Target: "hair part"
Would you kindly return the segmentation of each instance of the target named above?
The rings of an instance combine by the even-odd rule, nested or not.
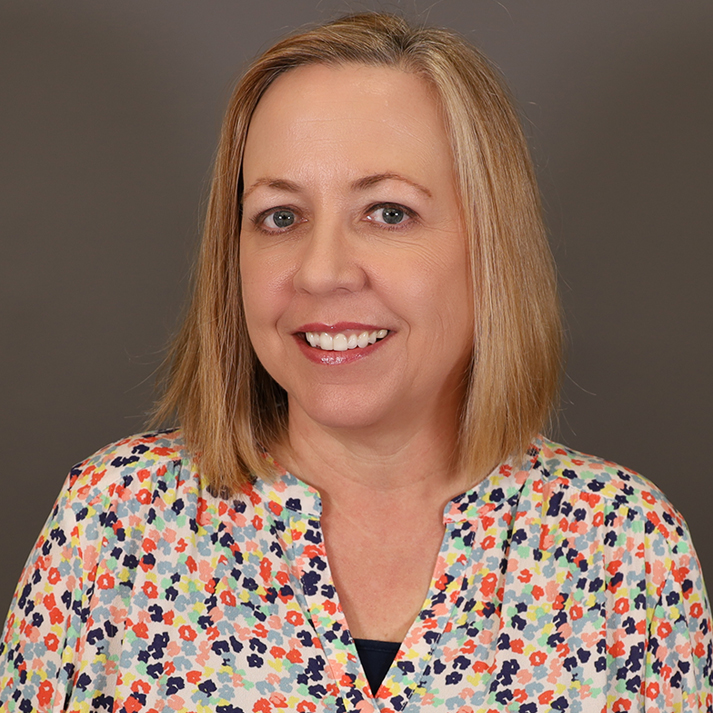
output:
[[[395,68],[420,75],[435,89],[450,139],[465,236],[468,241],[475,319],[473,356],[461,415],[458,458],[475,480],[509,457],[522,459],[533,438],[543,429],[557,395],[561,368],[562,332],[554,266],[541,215],[539,194],[526,141],[505,85],[483,54],[453,32],[443,29],[411,26],[401,17],[383,13],[363,13],[348,16],[283,39],[258,57],[240,80],[230,100],[222,128],[195,279],[194,293],[187,317],[169,352],[164,392],[156,408],[153,424],[177,417],[189,449],[199,460],[202,472],[216,492],[232,493],[255,477],[269,478],[273,473],[263,451],[285,435],[287,427],[287,395],[259,363],[248,337],[241,293],[239,258],[242,184],[241,165],[250,120],[262,95],[278,76],[294,68],[314,64],[362,64]]]

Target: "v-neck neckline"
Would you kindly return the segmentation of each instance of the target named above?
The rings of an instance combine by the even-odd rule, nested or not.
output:
[[[445,529],[434,570],[422,608],[411,625],[377,693],[373,696],[339,600],[326,551],[321,526],[322,505],[319,491],[284,470],[278,479],[270,484],[260,480],[253,486],[273,515],[287,520],[284,538],[291,571],[299,583],[296,593],[315,630],[334,680],[340,685],[339,694],[346,696],[352,704],[370,701],[375,709],[403,709],[431,665],[434,650],[442,636],[454,628],[454,618],[463,619],[463,608],[468,602],[470,612],[481,611],[485,617],[489,612],[494,577],[508,543],[509,528],[507,521],[496,525],[507,505],[518,499],[539,448],[530,449],[528,460],[518,469],[507,463],[496,468],[485,478],[467,491],[455,497],[445,506],[443,518]],[[481,597],[474,602],[467,600],[463,593],[472,589],[476,578],[482,579]],[[480,537],[483,525],[498,536]]]

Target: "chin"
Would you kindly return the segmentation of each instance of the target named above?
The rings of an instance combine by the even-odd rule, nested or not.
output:
[[[289,398],[289,413],[299,411],[315,424],[326,428],[344,430],[364,429],[376,426],[384,422],[389,411],[383,399],[375,399],[373,392],[365,394],[361,388],[355,393],[346,393],[343,387],[333,391],[328,389],[309,394],[304,398]]]

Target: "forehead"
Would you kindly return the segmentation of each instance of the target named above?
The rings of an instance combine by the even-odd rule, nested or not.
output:
[[[311,65],[288,71],[275,80],[258,103],[250,124],[245,151],[244,168],[246,173],[295,169],[297,165],[323,158],[329,165],[329,170],[345,169],[344,162],[356,173],[367,171],[409,170],[418,173],[451,173],[451,150],[435,91],[423,77],[396,68],[349,64],[339,66]]]

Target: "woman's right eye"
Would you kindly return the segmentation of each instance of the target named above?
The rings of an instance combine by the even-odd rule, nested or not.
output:
[[[264,214],[257,221],[261,227],[270,231],[279,231],[290,227],[295,224],[297,220],[297,216],[294,211],[284,208],[279,208],[268,212]]]

